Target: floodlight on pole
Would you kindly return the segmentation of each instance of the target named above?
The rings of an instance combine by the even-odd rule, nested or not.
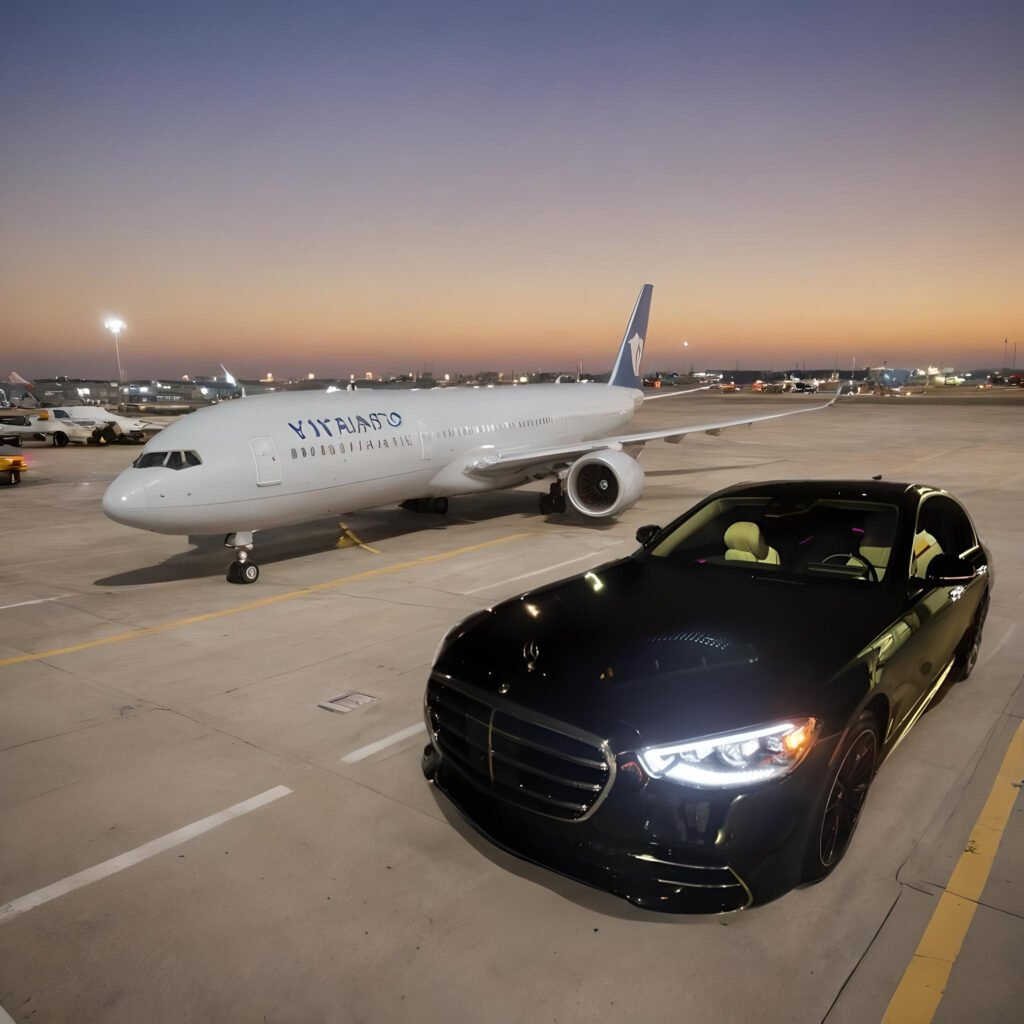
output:
[[[113,334],[115,343],[115,351],[118,369],[118,407],[120,412],[122,400],[124,381],[124,376],[119,354],[119,333],[126,328],[125,322],[118,318],[108,318],[104,324],[105,328]]]

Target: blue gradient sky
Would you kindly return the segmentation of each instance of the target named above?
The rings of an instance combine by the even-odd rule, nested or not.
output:
[[[117,371],[105,315],[127,320],[120,351],[129,376],[215,372],[222,361],[238,376],[525,367],[607,369],[636,294],[646,280],[655,285],[647,363],[667,368],[757,366],[948,363],[975,366],[1002,363],[1004,338],[1023,342],[1024,8],[1020,3],[504,3],[66,2],[7,0],[0,8],[0,374],[103,376]]]

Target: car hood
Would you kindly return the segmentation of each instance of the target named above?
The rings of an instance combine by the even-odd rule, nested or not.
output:
[[[893,596],[883,587],[853,580],[800,583],[728,566],[702,571],[682,570],[658,558],[626,559],[505,602],[470,619],[454,631],[434,670],[510,705],[553,718],[612,740],[619,750],[716,733],[795,716],[824,715],[834,697],[829,685],[894,618]]]

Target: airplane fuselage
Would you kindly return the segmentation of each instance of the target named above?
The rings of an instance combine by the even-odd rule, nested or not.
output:
[[[559,384],[478,389],[376,390],[325,392],[283,392],[231,401],[199,411],[167,427],[146,445],[136,462],[116,479],[104,497],[104,510],[116,521],[151,531],[174,534],[232,533],[295,524],[416,497],[445,497],[513,486],[546,474],[514,467],[505,475],[467,473],[467,465],[492,455],[588,440],[614,433],[630,420],[644,398],[639,390],[593,384]]]

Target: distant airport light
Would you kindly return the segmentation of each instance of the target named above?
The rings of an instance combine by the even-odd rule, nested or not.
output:
[[[119,354],[119,335],[126,327],[125,322],[119,318],[112,317],[106,319],[104,323],[105,328],[110,331],[113,335],[115,343],[115,352],[118,369],[118,379],[119,385],[124,385],[124,374]],[[117,411],[121,411],[120,403]],[[123,392],[123,386],[118,390]]]

